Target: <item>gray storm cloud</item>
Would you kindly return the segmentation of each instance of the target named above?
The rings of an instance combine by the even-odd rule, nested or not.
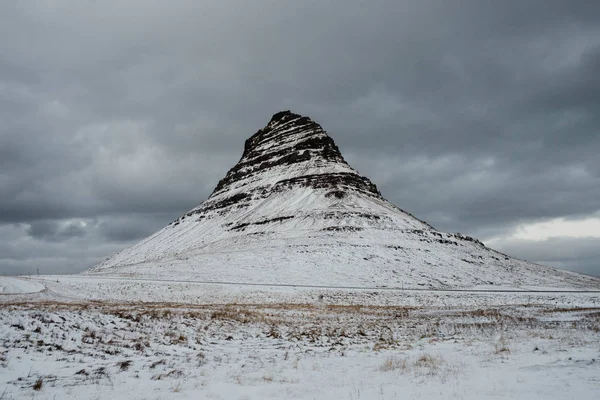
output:
[[[529,0],[494,2],[459,0],[281,2],[277,1],[71,1],[41,2],[25,0],[0,4],[0,254],[0,273],[30,272],[42,264],[46,272],[79,271],[152,232],[203,201],[228,169],[239,159],[245,139],[267,123],[272,113],[285,108],[310,116],[328,130],[352,165],[375,182],[389,200],[442,230],[459,231],[485,239],[509,234],[518,225],[559,217],[584,218],[600,210],[600,75],[600,4],[592,1]],[[507,242],[505,251],[523,257],[535,252],[535,261],[600,275],[600,255],[585,251],[600,242],[588,237],[580,258],[555,251],[556,242]],[[560,243],[578,250],[577,240],[566,238]]]

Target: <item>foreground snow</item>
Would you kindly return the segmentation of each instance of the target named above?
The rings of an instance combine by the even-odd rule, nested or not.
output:
[[[337,290],[192,284],[171,282],[131,282],[80,277],[48,277],[41,281],[47,289],[39,293],[0,297],[0,398],[5,399],[178,399],[333,399],[470,399],[493,398],[509,399],[556,398],[596,399],[600,389],[600,293],[504,293],[366,290]],[[161,302],[149,302],[152,296],[162,296]]]

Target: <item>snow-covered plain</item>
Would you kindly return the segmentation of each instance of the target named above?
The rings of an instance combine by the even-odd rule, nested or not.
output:
[[[574,396],[579,399],[596,399],[600,390],[600,293],[546,292],[463,292],[258,286],[134,280],[73,276],[46,276],[30,281],[46,288],[40,292],[0,296],[0,399],[9,399],[263,399],[483,399],[562,399]]]
[[[0,295],[7,294],[35,293],[43,290],[44,286],[38,282],[32,281],[27,279],[23,279],[7,277],[0,277]]]

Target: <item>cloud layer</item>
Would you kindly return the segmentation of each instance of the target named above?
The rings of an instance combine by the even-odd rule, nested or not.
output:
[[[0,4],[0,273],[79,271],[149,234],[205,199],[225,172],[240,158],[244,139],[266,124],[274,112],[287,108],[312,117],[331,133],[349,162],[376,183],[389,200],[443,230],[464,232],[491,241],[512,255],[600,275],[600,255],[579,247],[600,248],[598,235],[574,239],[567,235],[539,241],[513,238],[520,227],[558,218],[585,220],[600,211],[600,74],[600,4],[588,1],[537,0],[492,2],[473,0],[347,1],[297,2],[267,1],[115,1],[84,2],[72,0],[45,2],[22,0]]]

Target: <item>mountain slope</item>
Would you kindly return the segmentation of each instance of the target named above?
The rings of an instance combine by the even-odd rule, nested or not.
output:
[[[86,274],[129,276],[164,279],[183,279],[209,281],[374,287],[457,288],[487,285],[580,288],[600,287],[600,279],[540,266],[511,258],[487,248],[478,240],[459,234],[442,233],[385,200],[372,182],[359,174],[347,164],[335,143],[319,125],[310,119],[284,110],[274,115],[269,123],[246,141],[242,157],[220,182],[207,200],[160,231],[89,270]]]

